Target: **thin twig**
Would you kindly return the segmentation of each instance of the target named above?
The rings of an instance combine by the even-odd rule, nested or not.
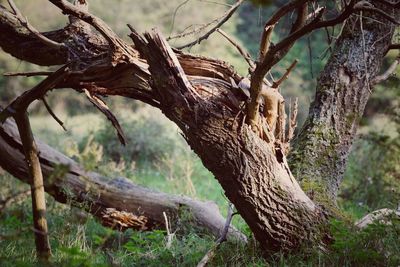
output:
[[[49,71],[38,71],[36,72],[9,72],[2,74],[5,76],[11,77],[16,76],[23,76],[27,77],[38,76],[48,76],[54,73],[55,72]]]
[[[14,0],[8,0],[8,2],[10,6],[17,18],[25,28],[26,28],[33,34],[41,41],[45,44],[55,48],[57,49],[61,49],[66,48],[65,44],[56,42],[48,38],[42,34],[30,24],[29,23],[26,17],[24,17],[13,1]]]
[[[170,249],[173,241],[174,234],[172,232],[171,234],[171,229],[169,221],[167,216],[165,212],[163,212],[167,234],[167,239],[166,248],[169,249]]]
[[[394,74],[398,65],[400,65],[400,57],[399,55],[386,71],[382,74],[376,77],[372,82],[373,85],[375,85],[382,82],[386,80],[392,75]]]
[[[42,97],[41,99],[43,102],[46,108],[49,113],[58,124],[62,127],[64,131],[68,131],[67,130],[64,125],[64,124],[56,115],[52,110],[45,98],[46,97]]]
[[[397,25],[400,25],[400,21],[390,15],[382,10],[373,6],[372,4],[364,1],[360,1],[354,8],[355,11],[366,11],[376,13],[380,15],[384,18]]]
[[[243,57],[249,65],[252,70],[254,70],[255,66],[255,64],[251,57],[251,55],[231,37],[221,29],[220,30],[219,28],[215,30],[219,33],[229,41],[238,51]]]
[[[179,9],[190,1],[191,0],[186,0],[184,1],[177,6],[174,11],[173,18],[171,26],[170,32],[171,34],[174,28],[176,15]],[[169,37],[168,36],[167,41],[174,38],[176,37]],[[177,36],[176,38],[178,38]]]
[[[289,76],[289,75],[296,65],[297,65],[298,61],[297,59],[292,62],[292,63],[286,71],[284,75],[278,80],[273,83],[272,87],[274,88],[278,88]]]
[[[202,41],[205,40],[219,28],[227,21],[228,21],[230,17],[234,14],[237,9],[242,3],[245,0],[237,0],[235,4],[226,12],[224,14],[219,20],[219,21],[216,25],[203,35],[196,40],[191,42],[187,44],[176,47],[177,49],[181,49],[194,46],[194,45],[198,44]]]
[[[88,99],[99,111],[103,113],[106,117],[112,124],[115,129],[116,129],[118,138],[121,143],[121,144],[125,146],[127,142],[126,139],[125,135],[121,126],[114,114],[111,111],[107,105],[100,97],[95,94],[91,93],[87,88],[83,89],[83,90],[86,95]]]
[[[308,21],[314,19],[318,16],[319,16],[319,13],[323,11],[324,11],[324,7],[318,7],[318,8],[313,11],[313,12],[308,15],[306,20]]]
[[[231,221],[233,217],[234,214],[233,209],[233,204],[229,203],[228,210],[228,212],[225,224],[222,232],[220,237],[217,240],[214,246],[209,250],[198,264],[197,267],[202,267],[206,266],[209,261],[215,256],[215,251],[219,245],[225,241],[226,241],[226,237],[230,227]]]

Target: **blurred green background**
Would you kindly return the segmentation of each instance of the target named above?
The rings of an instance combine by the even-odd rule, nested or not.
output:
[[[226,212],[227,202],[222,188],[184,141],[177,128],[157,110],[137,101],[114,96],[106,99],[122,124],[128,139],[126,148],[120,145],[112,127],[92,106],[83,95],[67,89],[50,92],[48,99],[56,114],[63,120],[68,131],[64,132],[55,121],[50,118],[41,103],[34,103],[31,108],[31,120],[36,136],[80,162],[89,170],[94,170],[111,177],[125,176],[137,183],[165,192],[186,195],[203,200],[213,200]],[[93,266],[119,264],[125,266],[194,266],[213,244],[213,237],[196,229],[190,229],[174,226],[177,233],[172,248],[166,250],[164,232],[142,233],[116,233],[99,225],[92,217],[86,216],[83,222],[78,220],[80,212],[66,205],[57,204],[48,196],[50,235],[56,262],[66,266]],[[396,208],[400,200],[400,114],[399,91],[400,81],[398,74],[375,88],[362,120],[357,140],[352,151],[339,199],[339,205],[353,221],[369,211],[383,207]],[[233,1],[213,0],[147,0],[90,0],[90,11],[103,19],[121,36],[129,42],[127,22],[141,32],[157,27],[168,37],[193,29],[221,16]],[[393,223],[393,232],[379,228],[360,236],[352,236],[352,232],[346,232],[344,226],[334,224],[340,234],[338,240],[358,239],[358,244],[344,245],[328,257],[318,253],[308,258],[294,256],[272,255],[269,262],[262,258],[253,241],[245,246],[226,242],[210,265],[249,266],[279,265],[284,266],[297,265],[314,266],[322,261],[328,265],[360,263],[371,262],[390,264],[400,259],[392,256],[400,252],[398,236],[399,226]],[[299,125],[305,120],[314,95],[317,78],[329,56],[330,48],[327,32],[323,29],[302,38],[273,70],[272,75],[278,78],[295,58],[299,59],[299,64],[282,87],[282,92],[287,99],[299,97]],[[0,262],[5,266],[23,266],[36,265],[31,259],[34,254],[33,236],[30,230],[31,217],[29,198],[0,212]],[[232,36],[256,58],[260,36],[264,23],[274,10],[287,1],[265,1],[261,6],[254,1],[246,1],[222,29]],[[60,11],[45,0],[14,0],[22,12],[36,28],[42,31],[57,29],[66,25],[67,19]],[[247,75],[247,64],[232,45],[215,32],[209,39],[191,48],[189,52],[221,59],[232,64],[241,75]],[[4,106],[21,93],[39,82],[41,78],[11,77],[0,76],[0,105]],[[46,69],[13,58],[2,51],[0,57],[0,73],[30,71]],[[29,188],[0,169],[0,201],[15,193]],[[273,37],[275,41],[287,34],[290,24],[289,19],[277,27]],[[234,223],[239,229],[250,236],[250,230],[239,216],[235,216]],[[195,40],[199,34],[169,41],[172,46]],[[397,55],[392,51],[385,60],[384,68],[388,67]],[[384,242],[371,245],[368,240],[385,237]],[[384,247],[389,254],[379,253]],[[0,4],[5,5],[7,1],[2,0]],[[339,26],[335,31],[336,36],[339,32]]]

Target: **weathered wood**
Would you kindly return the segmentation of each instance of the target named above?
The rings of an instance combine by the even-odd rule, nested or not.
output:
[[[366,215],[355,223],[355,226],[361,229],[365,228],[370,225],[374,223],[379,223],[386,224],[390,223],[390,220],[395,218],[400,219],[400,210],[393,210],[385,208],[384,209],[380,209],[372,212]]]
[[[51,255],[51,250],[48,233],[48,229],[46,217],[46,204],[43,177],[39,160],[37,146],[33,136],[27,112],[23,111],[15,115],[16,120],[22,143],[25,156],[26,165],[28,170],[29,178],[29,183],[31,188],[32,208],[33,219],[36,250],[38,258],[45,261],[48,261]]]

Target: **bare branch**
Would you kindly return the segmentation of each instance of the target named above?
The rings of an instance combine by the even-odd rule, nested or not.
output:
[[[109,41],[109,43],[118,46],[115,43],[115,39],[118,38],[113,31],[109,28],[107,24],[100,19],[90,14],[85,10],[74,5],[65,0],[48,0],[62,10],[64,14],[71,15],[80,19],[86,22],[91,25],[102,34],[105,39]]]
[[[387,80],[390,76],[394,74],[396,70],[398,65],[400,65],[400,56],[398,56],[390,66],[384,73],[380,75],[375,77],[376,78],[372,81],[372,85],[375,85],[382,82]]]
[[[317,8],[313,11],[313,12],[308,15],[306,21],[309,21],[315,19],[316,17],[320,16],[319,14],[324,11],[325,8],[323,7],[319,7]]]
[[[278,80],[273,83],[272,87],[274,88],[278,88],[289,76],[292,70],[294,69],[298,62],[297,58],[296,60],[293,61],[293,62],[286,71],[284,75]]]
[[[49,71],[40,71],[36,72],[7,72],[2,75],[10,77],[17,76],[23,76],[27,77],[38,76],[48,76],[54,73],[55,72]]]
[[[64,124],[56,115],[52,110],[45,98],[46,97],[42,97],[41,99],[43,102],[46,108],[49,113],[58,124],[62,127],[64,131],[68,131],[67,130],[64,125]]]
[[[206,33],[200,37],[196,40],[187,44],[180,46],[177,47],[177,49],[181,49],[194,46],[194,45],[198,44],[202,41],[205,40],[213,33],[219,28],[227,21],[228,21],[230,17],[234,14],[237,9],[242,3],[245,0],[237,0],[235,4],[220,18],[218,23]]]
[[[20,18],[23,18],[23,15],[22,14],[13,1],[14,0],[8,0],[8,2],[15,15]]]
[[[54,88],[66,78],[69,74],[69,69],[67,64],[49,76],[33,88],[25,92],[16,99],[7,107],[0,113],[0,123],[4,123],[5,120],[9,117],[14,116],[19,113],[25,111],[30,104],[37,99],[41,99],[48,91]]]
[[[136,52],[132,47],[128,45],[115,34],[112,30],[104,21],[97,17],[89,13],[85,8],[81,8],[82,5],[76,6],[72,4],[65,0],[48,0],[63,11],[63,13],[74,16],[91,25],[106,39],[111,46],[115,52],[116,50],[123,51],[125,57],[117,56],[113,58],[112,63],[115,66],[118,60],[128,60],[138,54]],[[86,3],[86,0],[80,0],[78,1]]]
[[[8,0],[8,2],[14,12],[14,13],[23,26],[25,27],[33,34],[42,42],[45,44],[49,45],[51,47],[58,49],[65,49],[66,47],[63,43],[59,43],[52,40],[48,38],[42,34],[31,25],[29,23],[27,19],[22,14],[13,1],[14,0]]]
[[[271,44],[271,38],[273,30],[275,26],[275,24],[271,25],[267,25],[264,29],[263,34],[261,39],[259,57],[259,61],[261,62],[264,60],[265,56],[268,52]]]
[[[306,22],[308,18],[308,2],[304,3],[300,6],[297,9],[297,16],[296,20],[292,26],[291,31],[291,33],[294,32],[303,26]],[[316,17],[317,17],[319,13],[317,12],[315,12]]]
[[[309,2],[311,0],[297,0],[290,2],[283,6],[278,10],[272,16],[267,22],[265,25],[265,29],[267,25],[273,25],[277,23],[280,19],[290,12],[299,7]]]
[[[284,16],[289,12],[297,8],[297,18],[291,29],[291,35],[303,28],[308,16],[307,5],[308,1],[303,0],[303,1],[298,0],[288,3],[277,11],[266,24],[265,29],[262,36],[260,48],[260,61],[257,66],[251,77],[251,82],[250,91],[251,99],[247,109],[247,123],[253,126],[258,123],[259,98],[263,85],[264,76],[269,72],[271,67],[282,58],[286,54],[297,39],[292,40],[285,45],[287,46],[280,49],[276,49],[276,46],[269,48],[269,40],[272,29],[268,26],[273,26]],[[316,17],[313,21],[320,19],[320,17]],[[317,15],[322,16],[323,12],[321,12]]]
[[[388,49],[389,50],[393,50],[400,49],[400,43],[398,44],[391,44]]]
[[[84,90],[84,91],[87,97],[92,104],[107,117],[108,120],[110,120],[114,128],[116,129],[118,137],[121,143],[125,146],[126,144],[126,138],[124,133],[118,121],[107,105],[101,98],[94,94],[92,94],[89,90],[85,89]]]
[[[46,219],[46,206],[44,186],[43,175],[39,157],[39,152],[38,147],[34,138],[26,109],[23,109],[16,113],[14,117],[17,125],[25,157],[25,163],[28,170],[30,181],[32,205],[33,223],[33,227],[35,238],[36,250],[38,258],[47,262],[51,255],[51,248],[49,240],[47,220]]]
[[[354,8],[355,11],[365,11],[372,12],[376,13],[380,15],[384,18],[397,25],[400,25],[400,21],[399,21],[395,18],[391,16],[387,13],[380,9],[373,6],[371,3],[363,1],[361,1],[355,5]]]
[[[243,57],[249,65],[252,72],[255,68],[255,64],[251,57],[251,55],[231,37],[226,33],[222,30],[218,28],[216,31],[219,33],[229,41],[238,51]]]

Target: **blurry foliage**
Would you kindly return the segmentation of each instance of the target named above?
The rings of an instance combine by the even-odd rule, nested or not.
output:
[[[129,161],[143,161],[154,162],[166,156],[170,153],[177,152],[184,146],[183,139],[179,134],[177,127],[166,121],[161,112],[153,108],[147,108],[128,116],[122,117],[120,121],[125,133],[127,141],[127,146],[122,146],[116,136],[115,129],[111,127],[108,121],[104,120],[103,127],[97,131],[94,137],[95,141],[103,145],[104,150],[107,156],[111,159],[117,162],[121,160]]]
[[[400,138],[391,138],[387,136],[376,133],[372,133],[356,142],[349,160],[348,166],[344,180],[341,189],[341,198],[348,202],[357,204],[365,207],[370,210],[386,207],[396,208],[400,203]]]
[[[66,155],[76,160],[83,165],[86,170],[91,171],[95,170],[100,163],[103,159],[103,146],[93,141],[94,138],[93,135],[89,135],[83,147],[79,148],[77,142],[70,142],[68,146],[65,149]]]

